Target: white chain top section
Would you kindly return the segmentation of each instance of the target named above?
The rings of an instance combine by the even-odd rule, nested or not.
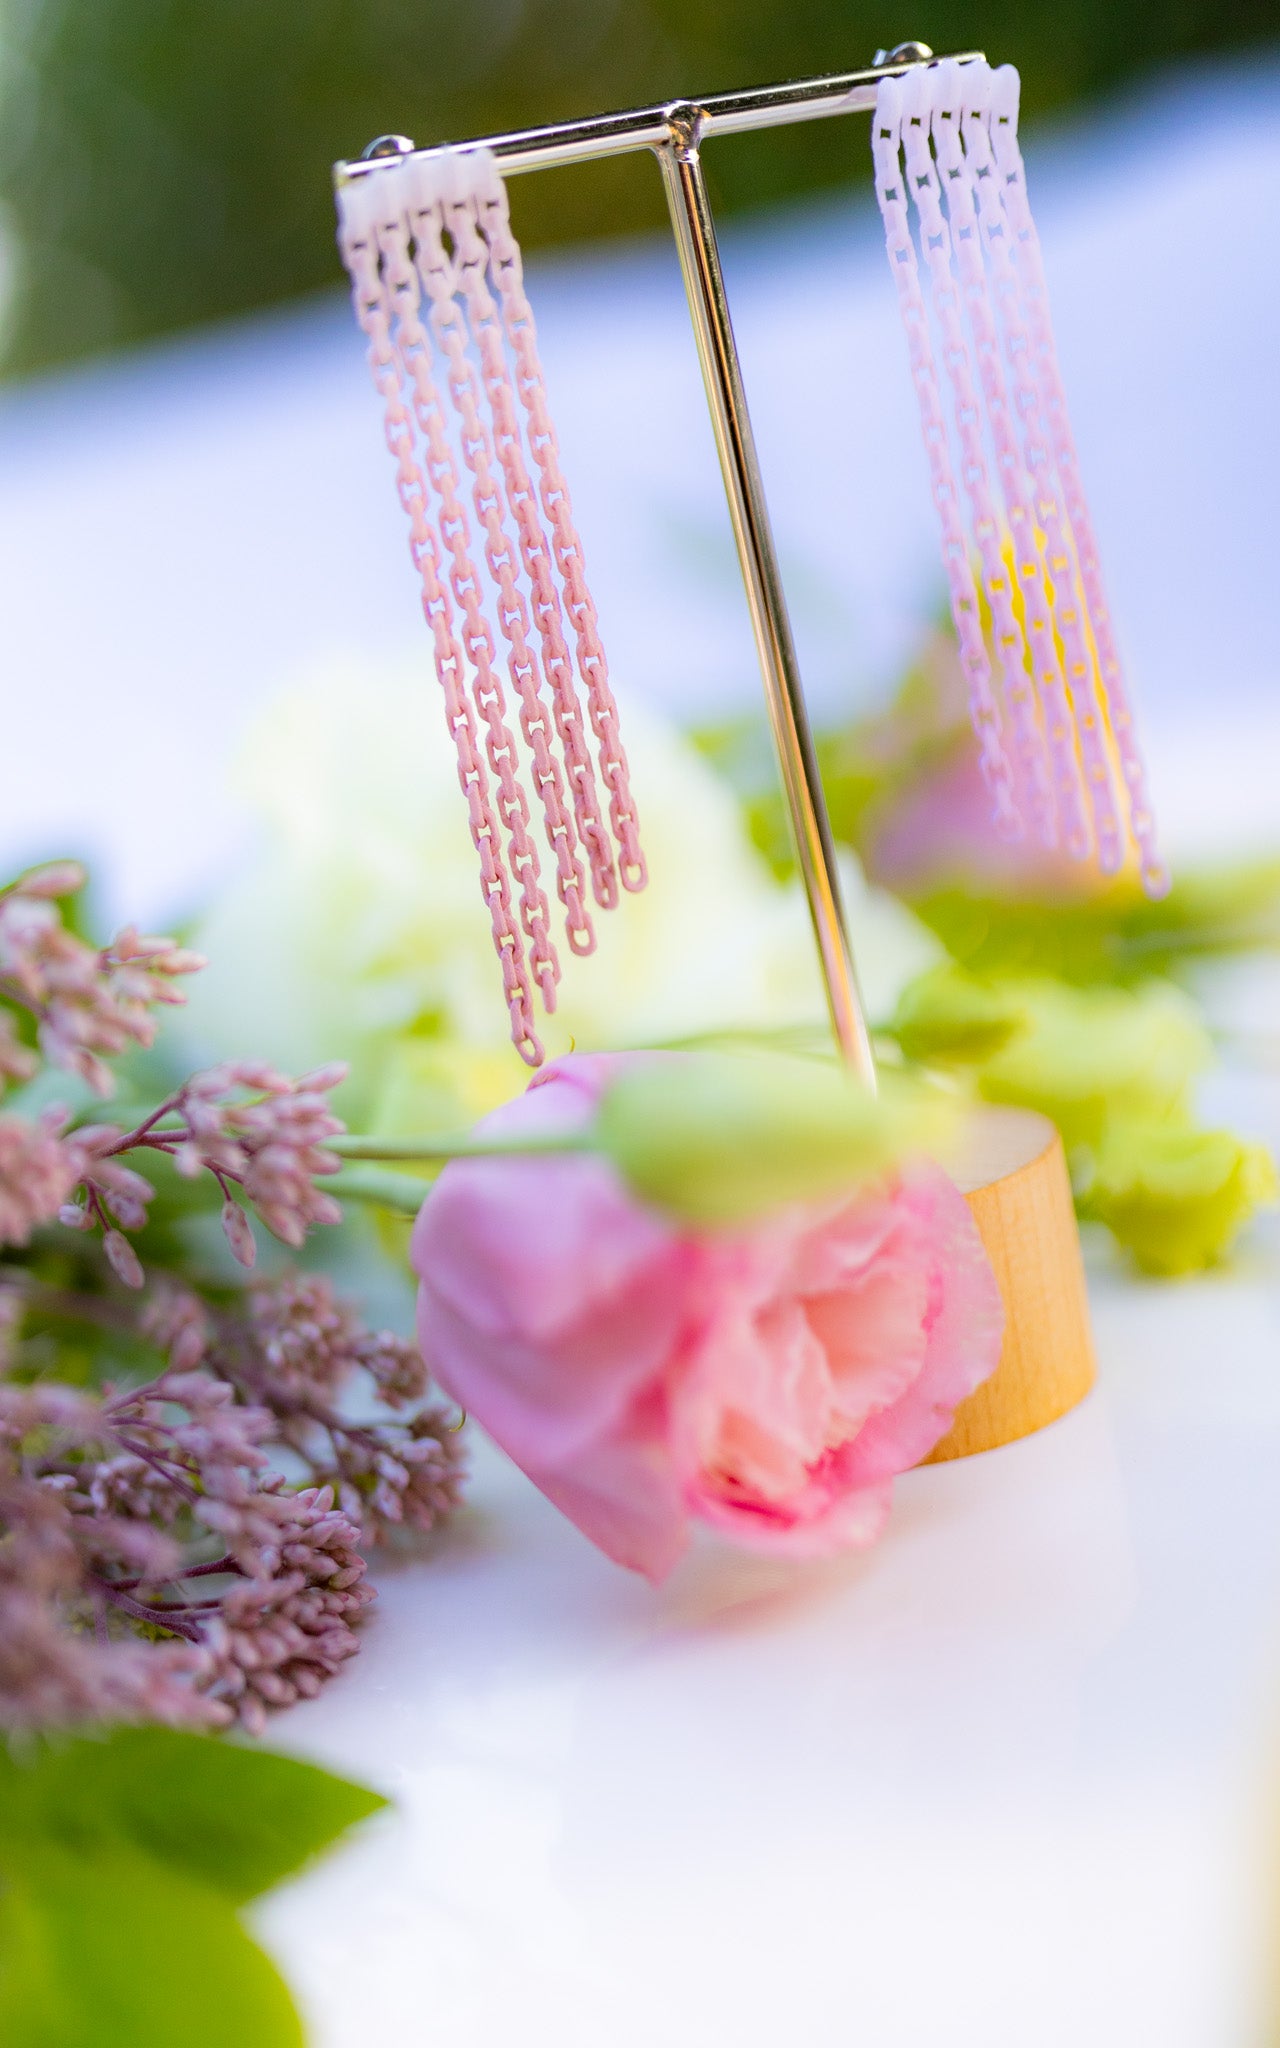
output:
[[[339,239],[384,416],[442,687],[518,1050],[535,1067],[544,1057],[531,1017],[534,981],[548,1012],[554,1010],[559,973],[516,739],[508,723],[492,620],[500,630],[536,795],[556,867],[570,949],[587,954],[596,946],[586,887],[606,909],[618,902],[618,884],[638,890],[647,879],[615,706],[547,404],[518,248],[511,231],[502,181],[488,152],[463,151],[428,160],[413,156],[346,182],[339,191]],[[483,569],[474,556],[455,447],[459,450],[483,544]],[[586,724],[595,737],[618,859],[604,820]],[[565,614],[573,630],[586,717],[565,632]],[[521,431],[522,415],[540,486],[533,485]],[[448,404],[440,396],[433,365],[442,363]],[[530,636],[531,615],[542,655],[542,667]]]
[[[383,401],[385,438],[396,463],[398,495],[410,521],[410,551],[420,577],[422,607],[433,636],[435,666],[445,699],[448,724],[457,752],[459,780],[467,800],[471,833],[480,859],[482,892],[487,903],[511,1019],[513,1041],[528,1065],[539,1066],[544,1055],[533,1024],[532,993],[520,929],[512,914],[510,889],[484,767],[478,750],[475,720],[463,686],[463,656],[453,630],[450,595],[440,576],[440,545],[428,515],[425,481],[415,453],[412,419],[403,401],[400,362],[393,344],[390,290],[380,268],[379,227],[387,224],[373,179],[344,188],[340,202],[339,244],[350,275],[356,316],[369,344],[368,357],[376,387]]]
[[[921,246],[951,394],[951,427],[960,455],[970,521],[961,543],[980,563],[1014,744],[1018,800],[1042,843],[1061,841],[1076,858],[1092,852],[1102,873],[1114,873],[1124,862],[1127,836],[1117,808],[1112,743],[1128,793],[1131,832],[1149,893],[1168,885],[1154,848],[1144,785],[1062,393],[1039,254],[1016,143],[1017,73],[948,60],[882,82],[872,133],[877,185],[928,445],[934,427],[918,364],[929,350],[928,317],[918,283],[911,289],[914,252],[904,195],[916,201]],[[989,730],[980,693],[974,707],[984,771],[991,782]],[[944,560],[955,607],[954,537],[944,516]],[[986,458],[993,450],[1004,517],[997,525]],[[969,629],[956,617],[961,654],[974,693]],[[940,462],[929,450],[937,503]],[[963,314],[978,368],[979,404]]]
[[[982,631],[980,606],[952,463],[945,417],[910,224],[901,162],[902,116],[897,80],[887,79],[881,84],[872,130],[877,197],[884,222],[888,253],[906,334],[934,500],[942,532],[943,562],[983,773],[992,796],[997,827],[1009,835],[1021,829],[1011,770],[1002,739],[1000,712],[993,692],[990,664]]]

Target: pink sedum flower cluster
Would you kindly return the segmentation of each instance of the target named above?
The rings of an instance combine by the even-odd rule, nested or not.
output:
[[[52,1104],[34,1121],[0,1110],[0,1245],[26,1246],[35,1230],[56,1218],[68,1229],[103,1232],[103,1249],[118,1279],[135,1290],[145,1285],[143,1267],[126,1233],[143,1229],[155,1189],[122,1155],[151,1151],[166,1154],[188,1179],[210,1172],[223,1192],[222,1225],[234,1256],[246,1268],[254,1265],[257,1244],[236,1189],[278,1239],[298,1249],[314,1225],[340,1222],[341,1205],[314,1183],[341,1165],[326,1143],[345,1128],[326,1098],[347,1073],[338,1062],[295,1079],[253,1060],[224,1064],[190,1077],[132,1130],[108,1123],[76,1125],[67,1109]],[[106,1060],[133,1046],[150,1047],[156,1035],[155,1007],[186,1002],[176,980],[200,969],[203,959],[166,938],[142,937],[132,926],[96,950],[67,928],[59,900],[83,886],[85,873],[75,861],[46,863],[0,891],[0,1086],[34,1079],[42,1059],[76,1074],[102,1095],[112,1094],[116,1080]],[[13,1011],[26,1011],[39,1046],[39,1058],[16,1033]]]
[[[939,1168],[920,1161],[845,1200],[789,1208],[736,1231],[697,1232],[639,1204],[608,1162],[588,1153],[458,1160],[445,1169],[416,1223],[411,1256],[419,1277],[419,1339],[436,1378],[575,1524],[617,1562],[659,1580],[674,1567],[697,1521],[750,1548],[809,1558],[870,1544],[886,1524],[894,1477],[922,1460],[949,1429],[956,1406],[995,1369],[1004,1320],[996,1282],[965,1201]],[[570,1056],[543,1071],[524,1095],[486,1120],[485,1133],[514,1138],[585,1127],[622,1056]]]
[[[156,1188],[138,1166],[157,1153],[222,1200],[223,1229],[241,1266],[255,1264],[254,1213],[283,1242],[300,1248],[313,1225],[339,1222],[340,1205],[315,1183],[341,1166],[328,1141],[344,1130],[328,1099],[346,1070],[334,1063],[295,1079],[258,1060],[236,1061],[189,1077],[131,1126],[83,1121],[38,1088],[56,1063],[105,1096],[116,1086],[110,1060],[155,1038],[154,1007],[184,1000],[174,980],[196,970],[199,956],[131,929],[95,950],[66,925],[59,903],[86,880],[76,862],[52,862],[0,890],[0,1737],[123,1717],[262,1731],[268,1712],[313,1696],[355,1654],[368,1601],[365,1555],[377,1543],[414,1543],[451,1513],[465,1470],[453,1414],[433,1400],[417,1347],[388,1331],[372,1331],[322,1276],[285,1272],[237,1295],[173,1221],[150,1238],[159,1268],[146,1274],[130,1234],[145,1230]],[[168,1356],[160,1375],[135,1385],[140,1352]],[[6,1097],[6,1084],[31,1082],[39,1093]],[[66,1358],[77,1385],[54,1377]]]
[[[106,1060],[134,1045],[149,1047],[156,1036],[155,1006],[183,1004],[187,1000],[177,981],[203,966],[203,958],[165,937],[145,937],[129,926],[106,947],[95,950],[65,926],[58,901],[77,892],[85,883],[85,871],[75,861],[54,861],[30,871],[0,892],[0,996],[21,1006],[36,1019],[40,1052],[50,1063],[80,1076],[100,1095],[111,1095],[115,1084]],[[16,1079],[28,1078],[34,1069],[29,1055],[15,1042],[11,1024],[0,1028],[0,1074]]]

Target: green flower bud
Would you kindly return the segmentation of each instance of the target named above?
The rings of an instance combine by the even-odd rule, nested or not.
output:
[[[775,1055],[699,1054],[680,1061],[640,1062],[620,1075],[604,1096],[589,1141],[613,1163],[642,1198],[698,1227],[729,1227],[786,1204],[834,1197],[888,1170],[909,1150],[936,1140],[940,1112],[903,1084],[878,1097],[834,1065]]]

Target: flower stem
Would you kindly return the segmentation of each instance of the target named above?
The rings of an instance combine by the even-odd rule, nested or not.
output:
[[[411,1218],[416,1216],[431,1190],[431,1183],[402,1173],[385,1171],[372,1167],[357,1167],[344,1171],[334,1185],[335,1192],[340,1198],[364,1201]]]
[[[177,1112],[183,1100],[184,1090],[179,1088],[157,1107],[148,1112],[132,1131],[125,1134],[107,1156],[112,1156],[138,1145],[148,1138],[154,1127],[167,1114]],[[163,1135],[178,1139],[185,1135],[185,1127],[179,1126],[175,1131]]]
[[[591,1149],[589,1132],[548,1133],[518,1141],[501,1138],[477,1138],[471,1135],[417,1137],[398,1139],[349,1134],[325,1140],[326,1149],[351,1160],[402,1161],[408,1163],[444,1163],[460,1158],[558,1154],[575,1153]]]
[[[109,1581],[95,1576],[93,1586],[107,1602],[131,1619],[154,1625],[193,1643],[201,1641],[200,1625],[185,1604],[172,1606],[148,1604],[134,1600],[130,1595],[119,1590]]]

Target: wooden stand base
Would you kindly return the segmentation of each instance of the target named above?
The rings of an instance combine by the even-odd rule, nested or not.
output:
[[[987,1450],[1033,1432],[1073,1408],[1094,1384],[1096,1369],[1079,1239],[1061,1140],[1052,1124],[1034,1112],[988,1107],[974,1113],[952,1158],[943,1162],[966,1197],[995,1272],[1005,1305],[1006,1327],[1000,1363],[992,1377],[958,1408],[952,1429],[924,1462],[937,1462]]]

